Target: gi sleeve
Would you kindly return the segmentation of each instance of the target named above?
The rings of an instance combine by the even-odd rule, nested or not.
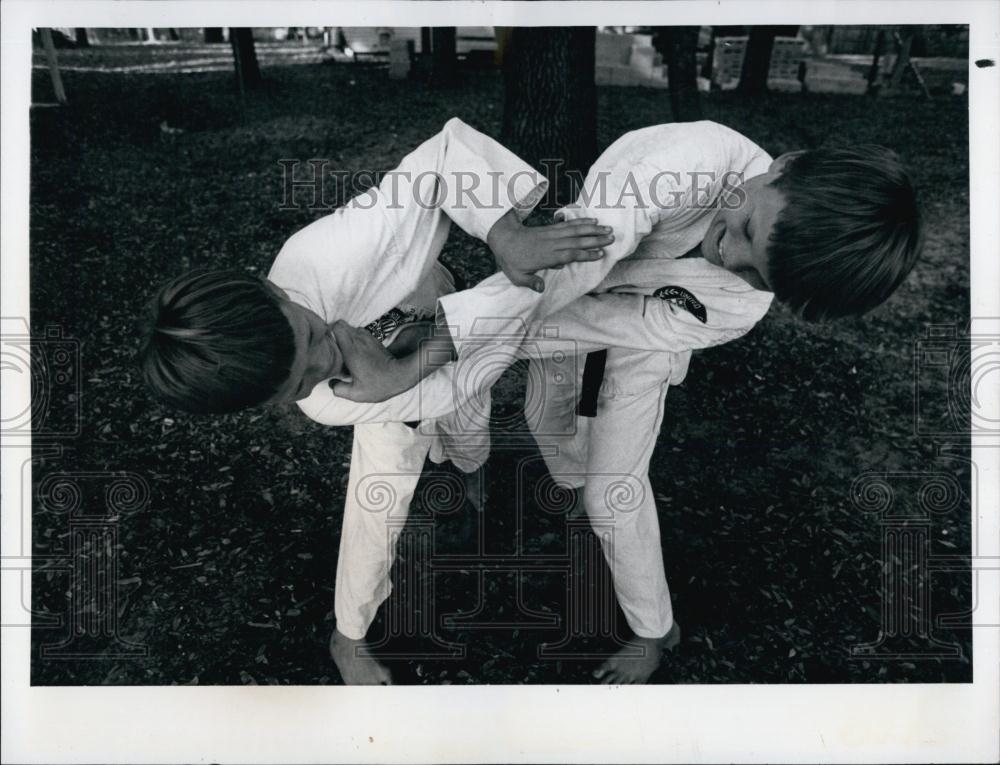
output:
[[[375,403],[363,403],[336,396],[327,383],[322,383],[316,386],[309,397],[298,402],[300,409],[311,419],[321,424],[331,426],[344,426],[368,423],[399,422],[414,422],[425,419],[435,419],[456,410],[462,403],[462,386],[456,386],[454,379],[454,366],[450,365],[436,371],[422,380],[419,384],[383,402]]]
[[[616,293],[603,293],[581,297],[544,321],[565,340],[577,344],[579,354],[606,348],[661,352],[682,352],[719,345],[746,334],[766,312],[770,302],[767,293],[756,293],[759,297],[747,310],[731,311],[714,304],[710,295],[706,299],[708,319],[704,322],[694,314],[660,298],[638,294]]]
[[[382,209],[395,242],[394,250],[401,255],[398,276],[408,283],[418,279],[431,261],[435,260],[446,238],[449,220],[470,235],[484,241],[493,225],[512,208],[522,221],[545,194],[547,182],[542,175],[496,141],[454,118],[446,123],[442,131],[424,143],[404,158],[398,167],[385,175],[374,192],[373,203]]]
[[[547,286],[542,294],[512,284],[503,273],[494,274],[472,289],[441,297],[438,302],[443,324],[448,326],[460,358],[468,340],[478,347],[481,340],[491,337],[515,343],[525,319],[543,319],[598,286],[616,262],[630,255],[661,218],[664,210],[651,203],[651,189],[658,189],[660,195],[681,190],[667,188],[672,180],[661,175],[658,179],[648,166],[620,162],[611,169],[595,167],[588,175],[578,202],[559,211],[564,219],[594,217],[603,225],[611,226],[616,240],[606,248],[602,260],[572,263],[560,269],[548,269],[540,272]],[[617,203],[625,197],[631,201]]]
[[[579,297],[594,290],[616,263],[632,254],[655,226],[659,235],[682,230],[702,216],[737,175],[751,176],[765,170],[770,158],[760,148],[739,133],[717,123],[703,122],[656,126],[628,133],[613,144],[589,171],[576,203],[559,211],[564,219],[592,217],[614,229],[615,243],[604,248],[606,256],[598,261],[572,263],[561,269],[541,272],[547,287],[542,295],[513,285],[500,273],[480,283],[475,289],[439,298],[440,323],[448,325],[460,357],[468,340],[490,335],[505,338],[515,334],[518,320],[544,319]]]

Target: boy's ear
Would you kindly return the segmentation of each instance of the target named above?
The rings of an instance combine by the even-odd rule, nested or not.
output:
[[[773,160],[768,171],[770,173],[778,173],[780,174],[791,161],[805,153],[807,150],[800,150],[796,151],[783,153]]]

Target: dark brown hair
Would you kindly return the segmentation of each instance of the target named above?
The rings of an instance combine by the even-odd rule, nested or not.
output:
[[[263,403],[275,395],[288,376],[295,353],[294,333],[280,306],[280,299],[262,279],[242,271],[199,269],[175,278],[160,289],[150,304],[150,315],[138,360],[147,385],[156,396],[170,405],[193,413],[225,413],[237,411]]]
[[[912,269],[922,244],[920,213],[913,185],[898,156],[885,146],[863,145],[849,149],[816,149],[792,158],[772,185],[782,192],[786,203],[776,220],[769,244],[769,272],[776,297],[806,320],[815,321],[863,314],[885,301]]]

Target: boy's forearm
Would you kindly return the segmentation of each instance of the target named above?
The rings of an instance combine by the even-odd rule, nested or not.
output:
[[[471,328],[487,316],[499,336],[506,337],[523,333],[524,319],[542,319],[560,310],[578,297],[587,294],[598,286],[616,262],[631,254],[657,221],[660,210],[654,206],[639,203],[625,206],[600,204],[601,194],[590,194],[597,202],[590,206],[574,205],[563,209],[563,218],[568,221],[584,219],[598,221],[613,232],[613,241],[603,247],[603,257],[569,264],[559,270],[550,270],[541,275],[546,283],[545,291],[540,294],[512,287],[507,280],[495,275],[478,284],[476,289],[444,296],[439,299],[439,312],[445,312],[460,334],[457,343],[459,352],[464,354],[463,345],[472,335]],[[625,195],[628,179],[648,188],[649,182],[641,168],[618,170],[608,178],[605,199]]]
[[[395,373],[391,382],[387,387],[387,397],[394,396],[416,386],[424,378],[454,360],[456,356],[455,347],[449,334],[446,329],[428,338],[421,340],[416,350],[405,356],[396,359]]]

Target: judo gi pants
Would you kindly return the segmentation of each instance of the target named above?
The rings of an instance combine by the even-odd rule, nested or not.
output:
[[[395,557],[397,537],[405,524],[411,502],[433,439],[402,423],[355,424],[351,459],[335,584],[335,613],[338,631],[350,639],[364,639],[378,608],[391,592],[390,570]]]
[[[631,629],[638,637],[657,638],[666,635],[673,624],[671,598],[665,575],[656,506],[648,474],[649,465],[663,419],[669,372],[657,375],[660,382],[638,391],[614,390],[613,380],[601,388],[596,417],[576,417],[580,381],[551,385],[553,376],[544,369],[549,362],[532,360],[537,369],[529,373],[526,400],[537,405],[526,406],[525,417],[543,453],[550,474],[559,485],[580,489],[589,520],[601,539],[603,553],[612,574],[616,596]],[[656,364],[663,354],[636,355],[632,357]],[[546,385],[543,391],[536,390],[540,382]]]

